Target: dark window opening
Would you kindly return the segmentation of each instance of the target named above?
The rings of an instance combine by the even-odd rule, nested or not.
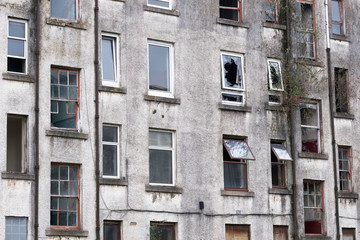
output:
[[[175,233],[175,223],[156,223],[152,222],[150,225],[150,240],[176,240]]]
[[[298,20],[297,23],[297,49],[299,57],[311,58],[315,58],[315,31],[314,24],[315,26],[314,17],[314,4],[312,0],[310,3],[306,2],[296,2],[296,12]]]
[[[121,231],[120,233],[121,226],[121,222],[109,221],[105,221],[104,224],[104,240],[121,240]]]
[[[279,95],[269,94],[269,103],[276,104],[281,104],[281,97]]]
[[[241,17],[242,19],[241,12],[241,0],[219,0],[220,12],[220,18],[222,18],[237,21],[241,22]]]
[[[24,170],[25,149],[26,147],[26,117],[9,115],[7,119],[7,172],[23,172]]]
[[[347,69],[335,68],[335,96],[336,112],[343,113],[347,113],[349,110],[348,101],[348,97],[347,72],[349,71],[345,70]]]

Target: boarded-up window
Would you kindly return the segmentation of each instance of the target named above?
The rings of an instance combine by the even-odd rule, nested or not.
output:
[[[341,239],[346,240],[355,240],[355,228],[343,228],[342,230],[343,238]]]
[[[288,227],[286,226],[273,226],[273,240],[288,240]]]
[[[26,130],[25,132],[26,126],[26,117],[21,116],[9,115],[7,121],[7,172],[24,172],[24,162],[26,143],[25,138]]]
[[[347,113],[348,111],[348,95],[347,76],[347,70],[345,69],[335,68],[335,98],[336,108],[336,112]]]
[[[250,238],[250,226],[248,225],[240,225],[226,224],[226,240],[249,240]]]

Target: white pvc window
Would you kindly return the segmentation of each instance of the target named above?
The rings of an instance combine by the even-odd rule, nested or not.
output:
[[[118,78],[117,61],[118,55],[117,38],[118,37],[114,36],[103,35],[102,38],[102,84],[105,85],[116,85]]]
[[[149,41],[148,44],[148,90],[149,95],[155,95],[165,97],[173,97],[173,70],[174,66],[173,51],[173,45],[168,43]]]
[[[153,6],[161,8],[170,9],[171,7],[171,0],[148,0],[148,4],[149,6]]]
[[[120,149],[119,138],[119,128],[118,126],[110,125],[103,125],[102,139],[103,153],[103,177],[114,178],[119,178],[119,153]]]
[[[284,90],[283,85],[281,70],[281,62],[278,60],[272,59],[268,59],[268,71],[269,89],[271,90],[278,91],[282,91]]]
[[[27,218],[23,217],[6,217],[5,220],[5,226],[6,224],[5,231],[5,239],[8,240],[26,240],[27,238]]]
[[[9,19],[8,24],[8,43],[7,66],[7,71],[25,74],[27,73],[27,22],[22,20]]]
[[[78,19],[78,7],[79,3],[77,2],[80,0],[51,0],[51,7],[50,5],[51,11],[51,17],[55,18],[71,20],[75,20],[74,21]]]
[[[174,133],[168,131],[150,130],[149,133],[149,183],[153,185],[174,185],[175,167],[175,158],[174,137]]]

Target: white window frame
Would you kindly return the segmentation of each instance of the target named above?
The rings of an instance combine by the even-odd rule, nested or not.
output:
[[[149,6],[165,9],[172,9],[172,0],[158,0],[156,1],[164,2],[169,4],[169,7],[165,7],[153,4],[151,4],[150,5],[149,0],[147,0],[147,5]]]
[[[54,19],[61,19],[67,21],[73,21],[77,22],[80,18],[80,13],[79,8],[80,4],[80,0],[75,0],[75,20],[66,18],[59,18],[51,16],[51,1],[50,4],[50,17]]]
[[[26,20],[23,20],[10,18],[8,20],[8,39],[20,40],[24,41],[24,57],[17,56],[11,55],[8,54],[8,50],[9,46],[8,45],[7,52],[7,58],[12,57],[10,58],[25,59],[25,69],[24,73],[22,72],[17,72],[9,71],[7,72],[18,74],[26,75],[27,73],[28,68],[27,64],[28,54],[28,24]],[[25,34],[25,38],[22,38],[10,36],[10,22],[15,22],[24,23],[25,25],[25,30],[24,28]],[[8,70],[8,65],[7,68]]]
[[[151,146],[149,142],[149,150],[153,149],[156,150],[161,150],[172,151],[172,182],[171,184],[159,183],[151,183],[150,180],[150,175],[149,176],[149,185],[160,186],[175,186],[175,175],[176,171],[175,150],[176,152],[175,143],[175,132],[173,131],[165,130],[153,129],[149,129],[149,135],[150,133],[150,132],[154,132],[171,133],[172,137],[172,146],[171,148],[167,147],[153,146]],[[150,171],[150,157],[149,159],[149,169]],[[150,174],[150,172],[149,170],[149,174]]]
[[[102,174],[103,178],[119,179],[120,177],[120,126],[116,125],[103,123],[102,127],[106,126],[111,127],[116,127],[117,135],[117,142],[113,142],[103,141],[102,139],[102,146],[105,145],[117,146],[117,157],[116,162],[117,160],[117,165],[116,176],[104,175],[104,171],[102,171],[103,175]],[[103,154],[102,156],[102,163],[103,161]],[[102,133],[103,135],[103,130]],[[103,165],[102,166],[103,168]]]
[[[317,125],[303,125],[301,121],[301,115],[300,117],[301,131],[303,128],[312,129],[316,129],[317,131],[317,139],[318,149],[317,153],[321,153],[321,142],[320,125],[320,107],[319,103],[311,102],[305,102],[300,104],[304,106],[307,108],[310,108],[305,106],[309,105],[313,105],[316,106],[317,121]],[[301,140],[301,147],[302,145],[302,138]],[[301,138],[303,137],[301,134]]]
[[[268,72],[268,77],[269,85],[269,89],[275,91],[284,91],[283,80],[282,78],[281,61],[276,59],[269,59],[267,60]],[[271,70],[270,63],[272,62],[278,64],[279,69],[279,73],[281,85],[281,88],[277,88],[273,86],[271,76]]]
[[[101,47],[103,39],[110,40],[111,40],[113,48],[114,74],[114,80],[106,79],[104,79],[103,59],[102,56],[102,47],[101,50],[101,59],[102,85],[107,86],[109,86],[118,87],[119,83],[119,75],[120,77],[119,70],[119,46],[119,38],[117,35],[113,34],[104,33],[100,36],[102,36],[101,41]]]
[[[170,98],[174,98],[174,47],[172,43],[160,42],[158,41],[148,40],[147,46],[148,50],[147,58],[148,64],[148,94],[150,95],[163,97]],[[169,91],[155,90],[149,89],[150,83],[150,45],[164,47],[168,48],[169,54],[169,88],[170,86]]]

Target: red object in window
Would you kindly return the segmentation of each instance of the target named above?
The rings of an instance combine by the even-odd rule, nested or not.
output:
[[[321,228],[321,221],[317,220],[318,221],[314,220],[316,221],[309,221],[305,222],[305,233],[308,234],[320,234],[322,233]]]

